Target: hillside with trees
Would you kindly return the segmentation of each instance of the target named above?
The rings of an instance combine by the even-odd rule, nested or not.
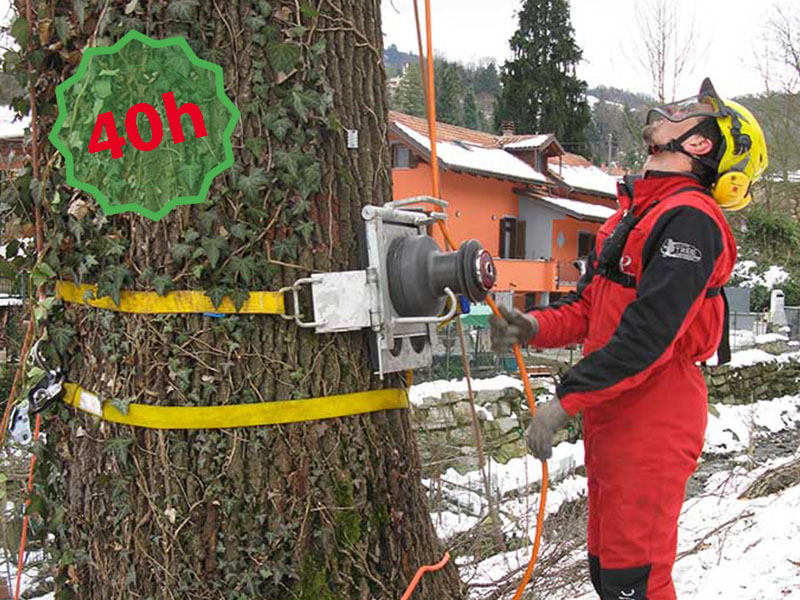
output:
[[[492,59],[483,59],[477,62],[466,64],[437,57],[434,62],[434,76],[436,84],[436,98],[437,118],[442,122],[488,132],[494,131],[493,125],[495,108],[501,89],[497,66]],[[384,54],[387,68],[387,78],[389,82],[390,104],[392,109],[418,116],[424,116],[424,94],[418,56],[399,52],[393,44]]]

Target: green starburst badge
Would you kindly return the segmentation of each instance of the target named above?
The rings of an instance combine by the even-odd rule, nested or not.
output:
[[[221,67],[197,57],[183,38],[154,40],[133,30],[111,47],[86,49],[75,74],[55,88],[59,115],[48,138],[65,158],[68,184],[93,195],[107,215],[131,211],[157,221],[176,206],[204,202],[214,177],[233,164],[231,135],[241,113],[225,94]]]

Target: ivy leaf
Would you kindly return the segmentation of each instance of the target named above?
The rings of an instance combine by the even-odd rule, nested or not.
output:
[[[123,415],[127,415],[129,411],[129,406],[133,398],[112,398],[109,403],[122,413]]]
[[[249,291],[245,289],[236,289],[229,295],[236,309],[240,310],[249,297]]]
[[[311,238],[311,234],[314,232],[315,224],[312,220],[307,222],[304,222],[297,226],[296,230],[302,235],[305,243],[309,245]]]
[[[309,109],[321,109],[322,104],[320,97],[317,93],[308,90],[304,91],[292,90],[292,103],[295,110],[298,115],[303,122],[307,122],[307,118]]]
[[[280,150],[275,152],[275,165],[286,170],[291,175],[296,178],[298,174],[299,163],[297,155],[290,152]]]
[[[270,131],[276,136],[279,141],[285,140],[286,134],[292,125],[290,120],[285,117],[281,117],[272,122],[269,126]]]
[[[302,171],[299,183],[299,189],[304,199],[311,195],[319,191],[321,184],[321,170],[318,163],[314,163],[305,167]]]
[[[192,243],[196,241],[200,237],[200,233],[196,230],[191,228],[184,232],[183,238],[186,243]]]
[[[275,73],[287,73],[293,69],[301,57],[302,52],[300,46],[294,43],[272,42],[266,48],[266,55]]]
[[[255,168],[250,174],[239,177],[237,184],[238,189],[244,192],[246,198],[251,200],[259,196],[261,192],[269,182],[262,168]]]
[[[47,318],[56,300],[56,297],[48,297],[38,302],[34,308],[34,317],[37,323],[39,323]]]
[[[297,237],[289,237],[274,243],[272,248],[276,258],[279,260],[292,260],[296,258],[296,248],[299,243]]]
[[[205,291],[215,308],[218,308],[224,298],[228,293],[228,289],[221,287],[217,286]]]
[[[240,240],[244,241],[248,237],[249,233],[248,226],[244,223],[237,223],[232,226],[230,231],[231,235]]]
[[[56,277],[55,271],[45,262],[39,262],[34,268],[31,273],[32,285],[37,288],[49,280]]]
[[[254,137],[248,138],[245,142],[245,147],[251,151],[255,158],[259,158],[263,153],[265,144],[263,139]]]
[[[174,285],[172,280],[169,276],[165,275],[158,275],[152,279],[151,283],[159,296],[165,296],[169,290],[173,289]]]
[[[80,221],[71,216],[70,215],[68,226],[70,232],[75,238],[78,244],[82,243],[81,242],[84,231],[84,228]]]
[[[129,448],[133,441],[133,438],[124,438],[119,437],[106,440],[102,452],[114,456],[122,465],[127,465],[128,455]]]
[[[253,257],[233,257],[230,262],[231,270],[234,276],[235,280],[239,280],[241,277],[241,281],[246,284],[250,284],[254,269]]]
[[[167,14],[181,21],[190,21],[194,19],[196,9],[199,4],[198,0],[171,0],[167,5]]]
[[[220,256],[223,251],[227,253],[229,248],[227,240],[221,237],[214,238],[206,238],[201,242],[201,246],[205,252],[205,253],[208,258],[212,268],[216,267],[219,261]]]
[[[62,327],[51,325],[48,326],[48,332],[56,350],[60,354],[66,353],[71,341],[75,336],[77,331],[68,324],[67,324]]]
[[[192,245],[184,243],[180,243],[174,244],[170,247],[170,254],[177,262],[182,264],[191,254],[194,248]]]
[[[28,35],[28,25],[27,21],[24,17],[20,16],[13,23],[10,29],[10,33],[15,39],[21,48],[25,48],[27,43]]]

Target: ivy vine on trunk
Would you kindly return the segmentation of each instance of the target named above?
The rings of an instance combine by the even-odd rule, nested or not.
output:
[[[226,90],[243,114],[234,136],[235,166],[216,179],[206,203],[174,210],[157,223],[136,215],[104,216],[93,199],[66,186],[63,161],[46,141],[40,147],[42,183],[22,179],[5,197],[24,214],[31,202],[41,202],[45,217],[47,263],[60,278],[99,285],[100,293],[117,299],[122,289],[150,290],[203,289],[217,303],[225,294],[241,304],[253,289],[275,290],[310,272],[358,268],[360,207],[390,200],[386,105],[379,2],[358,0],[202,2],[195,0],[76,0],[72,2],[33,1],[34,53],[8,53],[5,67],[26,85],[26,57],[31,60],[39,114],[39,140],[45,140],[55,118],[54,87],[74,71],[86,46],[112,44],[132,28],[155,38],[182,35],[200,57],[224,66]],[[102,422],[61,405],[45,416],[46,443],[40,445],[33,510],[43,516],[56,571],[57,598],[111,599],[397,599],[419,565],[438,561],[442,552],[430,521],[415,440],[406,411],[397,410],[311,423],[230,430],[154,431]],[[129,315],[76,306],[56,307],[47,318],[51,359],[61,359],[68,377],[123,407],[130,402],[189,406],[233,404],[319,396],[379,388],[383,384],[370,373],[364,333],[317,336],[271,316]],[[462,597],[456,570],[450,567],[425,579],[414,597],[433,600]],[[347,150],[344,128],[359,130],[359,149]],[[26,32],[18,19],[12,29],[19,39]],[[16,107],[26,111],[26,98],[19,97]]]

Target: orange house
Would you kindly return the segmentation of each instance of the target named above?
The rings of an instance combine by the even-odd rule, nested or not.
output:
[[[512,293],[516,304],[521,307],[547,303],[574,289],[580,276],[580,259],[587,256],[600,226],[616,209],[616,180],[579,156],[565,152],[552,134],[498,136],[437,122],[437,144],[442,198],[448,202],[448,226],[455,242],[473,238],[479,240],[495,259],[498,271],[497,292]],[[397,199],[431,194],[430,139],[426,120],[390,110],[389,138],[392,162],[393,197]]]

